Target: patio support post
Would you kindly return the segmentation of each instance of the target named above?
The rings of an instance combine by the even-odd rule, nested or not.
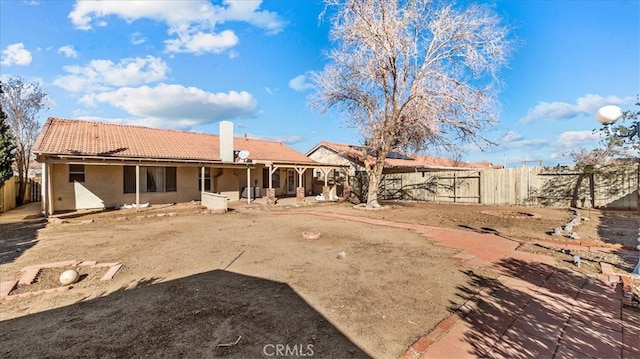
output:
[[[253,189],[251,186],[250,179],[250,169],[251,168],[247,167],[247,203],[250,204],[251,202],[251,193]]]
[[[322,193],[324,200],[329,200],[330,194],[330,190],[328,184],[328,172],[329,170],[323,168],[323,169],[320,170],[323,172],[324,178],[324,185],[322,189]]]
[[[306,170],[306,168],[300,167],[296,167],[295,169],[297,172],[299,177],[298,179],[298,183],[299,187],[296,190],[296,201],[299,202],[303,202],[305,196],[303,180],[303,174]]]
[[[349,175],[348,170],[345,174],[345,183],[343,187],[343,197],[345,200],[349,200],[351,193],[351,189]]]
[[[139,209],[140,203],[140,166],[138,165],[136,165],[136,211],[140,210]]]
[[[41,210],[46,217],[48,214],[48,193],[47,188],[48,184],[47,177],[47,166],[46,162],[43,162],[41,166],[42,168],[42,176],[41,199]]]
[[[47,173],[48,191],[48,200],[49,214],[53,214],[55,210],[55,207],[53,199],[53,186],[52,182],[53,178],[52,173],[51,175],[52,168],[50,164],[47,165],[48,169]]]
[[[204,192],[205,192],[205,166],[201,167],[201,193]]]
[[[43,165],[43,172],[42,176],[43,180],[42,191],[42,209],[46,217],[47,216],[53,214],[52,188],[51,181],[52,176],[50,175],[51,169],[51,165],[46,161]]]
[[[277,168],[276,166],[275,168],[271,165],[268,166],[269,177],[268,181],[269,181],[268,185],[267,194],[267,205],[271,205],[275,204],[275,190],[272,185],[273,181],[272,178],[273,174]]]

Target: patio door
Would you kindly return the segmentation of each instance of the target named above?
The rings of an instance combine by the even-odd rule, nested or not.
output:
[[[295,195],[296,193],[296,179],[297,181],[296,171],[293,169],[287,169],[287,182],[286,189],[287,195]]]

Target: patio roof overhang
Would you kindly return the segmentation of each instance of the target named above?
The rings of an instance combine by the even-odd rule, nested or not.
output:
[[[195,159],[167,158],[137,157],[105,156],[97,155],[50,153],[38,152],[36,155],[36,160],[42,163],[57,164],[77,164],[100,165],[153,165],[199,167],[234,168],[255,168],[255,166],[261,164],[268,167],[287,168],[294,168],[299,170],[314,169],[345,169],[349,167],[345,165],[326,164],[311,162],[297,162],[266,160],[252,160],[233,162],[226,162],[217,160]]]

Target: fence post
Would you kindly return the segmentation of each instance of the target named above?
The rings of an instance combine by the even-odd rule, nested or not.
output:
[[[481,177],[482,171],[478,171],[478,203],[481,204],[482,204],[482,202]]]
[[[456,174],[454,171],[453,178],[453,198],[454,204],[457,200],[456,185]]]

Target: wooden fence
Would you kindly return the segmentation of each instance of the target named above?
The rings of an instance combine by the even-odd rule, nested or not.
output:
[[[17,200],[20,182],[17,176],[15,176],[5,181],[5,183],[0,185],[0,213],[8,211],[17,207],[18,203]],[[40,183],[33,180],[28,181],[23,201],[23,203],[40,200]]]
[[[418,172],[389,174],[384,175],[380,187],[379,198],[386,199],[492,204],[502,204],[565,207],[569,206],[626,209],[635,209],[637,205],[636,199],[638,180],[638,169],[636,165],[618,165],[605,168],[595,173],[582,172],[570,167],[531,167],[461,171]]]

